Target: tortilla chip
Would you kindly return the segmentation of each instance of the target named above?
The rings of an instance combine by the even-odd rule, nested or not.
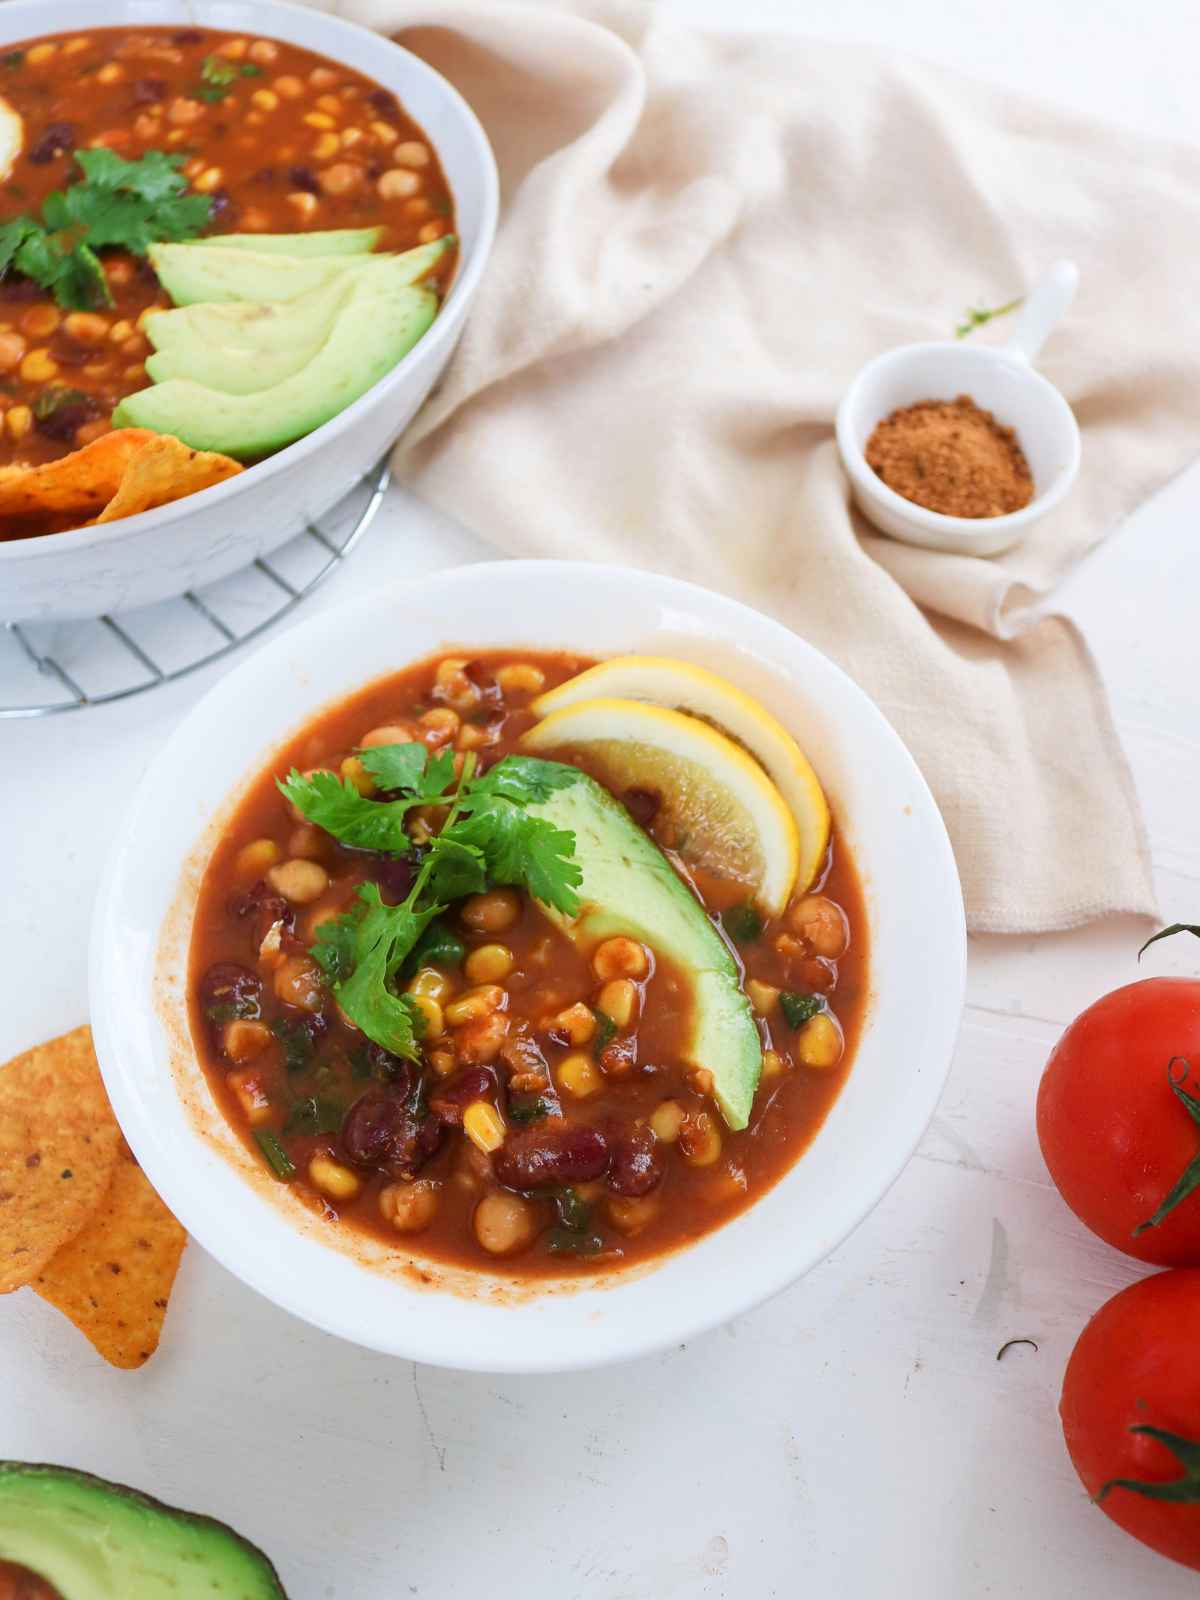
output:
[[[33,1280],[50,1258],[81,1231],[103,1199],[115,1167],[120,1141],[119,1129],[108,1102],[92,1047],[90,1030],[85,1026],[22,1054],[0,1069],[0,1293],[7,1293]]]
[[[109,1190],[99,1210],[72,1242],[60,1249],[38,1276],[34,1285],[37,1293],[67,1316],[111,1365],[129,1370],[143,1365],[157,1348],[167,1305],[187,1235],[146,1178],[123,1140]]]
[[[116,496],[129,465],[146,442],[158,437],[146,429],[119,429],[100,436],[84,447],[40,466],[15,465],[0,469],[0,517],[17,519],[47,517],[51,515],[96,516]]]
[[[165,505],[220,482],[244,470],[241,464],[222,454],[192,450],[173,435],[155,435],[137,451],[130,460],[115,496],[95,520],[104,523]]]

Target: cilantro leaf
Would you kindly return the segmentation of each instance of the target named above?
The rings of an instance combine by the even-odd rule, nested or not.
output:
[[[509,755],[485,774],[473,781],[471,788],[473,795],[497,795],[516,803],[526,805],[545,801],[553,791],[569,786],[578,780],[579,774],[575,768],[563,764],[525,756]]]
[[[209,103],[215,103],[223,100],[239,74],[236,66],[231,62],[218,56],[209,54],[203,61],[200,74],[201,82],[194,92],[199,99]]]
[[[454,751],[444,750],[430,760],[427,748],[418,742],[374,747],[361,751],[360,756],[364,766],[376,780],[378,787],[388,791],[400,791],[426,802],[442,799],[455,780]]]
[[[331,771],[316,771],[306,777],[294,769],[285,780],[276,780],[279,790],[308,820],[350,847],[404,856],[411,852],[411,842],[404,828],[405,816],[413,801],[378,802],[362,796],[349,780],[341,780]]]
[[[482,849],[465,837],[462,826],[454,826],[431,840],[422,873],[430,894],[436,899],[445,903],[486,890],[489,877],[489,863]]]
[[[390,982],[425,929],[444,908],[436,904],[418,912],[412,903],[415,895],[398,906],[385,906],[375,884],[361,884],[357,895],[365,911],[338,920],[352,922],[355,964],[352,975],[334,985],[338,1002],[344,1012],[369,1038],[394,1054],[410,1060],[417,1058],[416,1042],[425,1020],[410,996],[395,994]]]
[[[335,983],[349,978],[354,969],[357,941],[354,919],[348,915],[323,921],[316,930],[316,942],[311,952],[329,979]]]
[[[579,910],[579,900],[574,890],[582,881],[582,871],[573,858],[575,839],[572,833],[555,827],[545,819],[533,817],[512,801],[472,789],[460,803],[471,814],[448,832],[480,850],[486,862],[488,878],[495,883],[525,887],[536,899],[570,916]]]
[[[8,270],[21,246],[30,235],[39,231],[39,224],[30,216],[22,214],[0,225],[0,277]]]

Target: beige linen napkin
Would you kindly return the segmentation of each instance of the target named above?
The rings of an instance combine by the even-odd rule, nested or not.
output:
[[[1027,932],[1066,927],[1114,910],[1153,912],[1154,898],[1136,798],[1093,662],[1071,623],[1020,614],[1131,508],[1186,463],[1195,449],[1200,153],[1134,136],[867,49],[781,37],[698,34],[637,0],[515,5],[346,0],[330,8],[394,34],[457,84],[477,110],[498,152],[506,207],[492,263],[448,377],[398,448],[397,466],[415,490],[513,554],[616,560],[668,571],[739,597],[780,618],[839,662],[883,708],[917,758],[941,805],[955,846],[972,929]],[[1004,302],[1060,256],[1079,261],[1083,286],[1072,314],[1047,347],[1042,367],[1071,400],[1084,431],[1084,467],[1074,496],[1015,553],[990,561],[913,550],[875,534],[850,513],[830,426],[842,390],[865,359],[895,343],[948,335],[968,304]]]

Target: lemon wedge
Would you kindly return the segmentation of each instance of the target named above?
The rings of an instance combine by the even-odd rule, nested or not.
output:
[[[799,855],[794,887],[798,893],[808,888],[821,868],[829,842],[830,812],[817,775],[793,737],[759,702],[720,676],[691,663],[672,658],[628,655],[607,660],[552,689],[533,702],[533,711],[543,717],[596,698],[612,698],[642,702],[690,714],[719,729],[751,755],[773,783],[794,818],[799,838]]]
[[[781,914],[790,896],[799,865],[799,836],[791,812],[763,768],[731,739],[691,715],[633,700],[599,697],[552,712],[522,737],[522,748],[541,755],[581,755],[591,773],[620,798],[631,790],[649,791],[659,800],[658,829],[684,860],[744,885],[768,916]]]
[[[24,138],[23,120],[19,114],[5,98],[0,97],[0,181],[6,181],[10,176],[16,160],[22,149]]]

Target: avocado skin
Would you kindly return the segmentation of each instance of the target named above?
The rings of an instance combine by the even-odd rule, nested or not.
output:
[[[65,1600],[288,1600],[272,1562],[259,1549],[219,1520],[171,1507],[139,1491],[78,1470],[51,1465],[0,1460],[0,1552],[55,1586]]]
[[[432,324],[438,308],[437,296],[430,290],[371,277],[356,282],[322,346],[303,368],[270,387],[249,393],[229,393],[183,378],[172,378],[127,396],[112,413],[115,427],[142,427],[176,436],[192,449],[218,452],[237,459],[256,459],[311,432],[351,405],[396,366]]]
[[[762,1067],[762,1044],[735,958],[698,899],[627,811],[601,784],[581,772],[576,782],[553,791],[546,800],[530,805],[527,810],[575,836],[575,859],[584,876],[578,892],[582,905],[577,917],[569,918],[543,905],[543,910],[586,954],[603,939],[621,934],[636,938],[679,964],[692,979],[694,1027],[685,1056],[689,1065],[706,1068],[713,1073],[715,1099],[727,1126],[736,1131],[747,1126]]]

